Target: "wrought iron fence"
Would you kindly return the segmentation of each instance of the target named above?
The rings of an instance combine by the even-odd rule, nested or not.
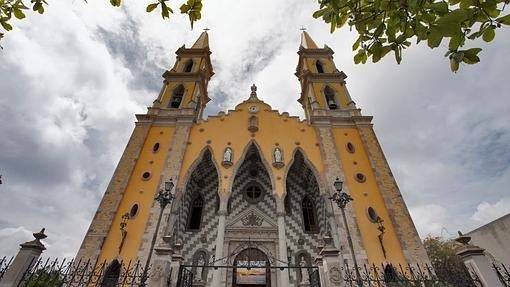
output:
[[[510,287],[510,266],[508,267],[501,263],[497,263],[495,261],[492,265],[494,270],[497,274],[502,284],[507,287]]]
[[[357,269],[351,266],[346,265],[342,267],[343,278],[347,286],[364,287],[368,286],[381,287],[459,287],[463,287],[472,286],[481,287],[481,281],[475,273],[467,273],[460,276],[451,274],[450,276],[438,276],[434,269],[428,265],[402,265],[394,266],[389,264],[380,266],[374,265],[360,265]],[[444,272],[439,273],[446,274]]]
[[[316,269],[309,274],[310,280],[309,278],[310,283],[310,287],[320,287],[320,278],[319,271],[320,270]]]
[[[139,286],[144,273],[143,266],[140,262],[120,262],[115,260],[111,263],[103,262],[64,260],[40,259],[32,262],[31,266],[24,274],[18,286],[23,287],[63,287],[71,286],[75,287],[88,286],[112,287],[117,286]]]
[[[193,272],[181,265],[179,271],[178,279],[177,283],[177,287],[191,287],[193,284]]]
[[[7,258],[5,255],[4,257],[0,259],[0,280],[1,280],[6,270],[7,270],[11,263],[13,259],[13,257]]]

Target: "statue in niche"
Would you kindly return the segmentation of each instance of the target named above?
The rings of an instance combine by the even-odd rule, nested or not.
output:
[[[277,147],[276,147],[273,152],[273,166],[277,168],[280,168],[284,166],[283,159],[283,154],[281,149]]]
[[[223,157],[222,165],[225,167],[230,167],[232,164],[233,152],[231,148],[229,147],[227,147],[224,152]]]
[[[300,283],[307,284],[309,284],[309,279],[308,264],[305,255],[301,255],[300,257],[299,266],[300,266],[301,278]]]
[[[203,273],[204,267],[206,263],[205,259],[205,255],[204,252],[200,252],[198,256],[197,263],[195,278],[195,281],[203,281]]]

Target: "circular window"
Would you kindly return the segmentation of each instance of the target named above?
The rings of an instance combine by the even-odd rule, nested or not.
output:
[[[355,178],[357,181],[362,183],[366,181],[366,179],[365,175],[361,173],[357,173],[355,176]]]
[[[137,214],[138,212],[139,206],[136,202],[131,208],[129,214],[130,218],[134,218]]]
[[[378,217],[377,213],[373,207],[368,207],[367,210],[368,217],[371,222],[377,223],[379,220],[379,215]]]
[[[349,153],[353,153],[355,152],[355,148],[353,144],[350,142],[349,141],[346,145],[346,148]]]
[[[142,179],[145,180],[149,180],[151,177],[151,173],[149,171],[145,171],[142,175]]]
[[[153,147],[153,151],[154,153],[159,151],[160,145],[160,143],[158,142],[156,142]]]
[[[262,197],[263,193],[262,189],[257,185],[249,185],[245,190],[244,194],[247,201],[251,203],[256,203],[260,201]]]

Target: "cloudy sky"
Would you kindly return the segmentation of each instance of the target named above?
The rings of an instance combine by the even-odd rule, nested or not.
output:
[[[52,1],[43,17],[30,12],[27,20],[14,22],[14,31],[7,33],[0,56],[0,169],[4,182],[0,187],[0,255],[15,255],[19,243],[31,239],[31,232],[46,226],[48,236],[46,254],[52,256],[71,256],[75,254],[134,126],[134,113],[144,113],[157,95],[162,83],[161,73],[174,64],[176,49],[184,44],[190,46],[205,27],[209,27],[213,64],[216,73],[209,87],[211,101],[206,111],[209,115],[228,109],[249,96],[250,84],[257,83],[259,97],[277,109],[302,116],[298,103],[299,83],[293,74],[297,65],[300,27],[304,25],[320,47],[325,43],[334,49],[336,66],[348,75],[348,90],[366,115],[374,115],[375,128],[421,236],[431,234],[452,237],[457,230],[468,231],[510,212],[510,109],[508,71],[510,60],[506,53],[510,45],[510,28],[499,29],[495,41],[489,45],[482,43],[481,63],[474,66],[462,66],[458,74],[452,74],[444,57],[446,43],[434,51],[424,47],[415,47],[405,52],[403,64],[397,65],[391,55],[378,64],[353,65],[351,48],[355,34],[345,29],[330,35],[327,25],[310,17],[317,5],[314,1],[270,0],[256,1],[204,0],[204,18],[191,31],[186,17],[173,15],[171,21],[164,21],[155,14],[145,14],[146,1],[130,1],[120,9],[111,7],[105,0],[75,1]]]

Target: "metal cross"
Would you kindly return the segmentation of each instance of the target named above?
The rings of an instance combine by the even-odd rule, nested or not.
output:
[[[207,26],[205,29],[202,29],[206,32],[210,30]]]
[[[302,26],[299,30],[304,31],[306,31],[308,29]]]

